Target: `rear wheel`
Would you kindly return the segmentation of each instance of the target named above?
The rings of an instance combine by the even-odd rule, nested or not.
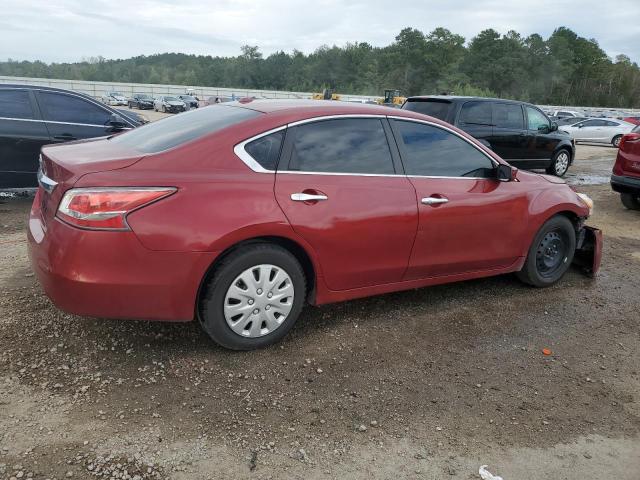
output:
[[[572,263],[576,246],[576,236],[574,227],[570,220],[563,216],[558,215],[545,222],[536,235],[529,249],[525,263],[521,271],[517,273],[518,278],[525,283],[538,287],[546,287],[554,284],[564,275]]]
[[[569,168],[570,160],[570,153],[566,149],[562,149],[555,153],[551,165],[546,169],[547,173],[560,177],[564,176]]]
[[[302,309],[306,294],[306,281],[303,269],[297,259],[288,251],[276,245],[268,244],[256,244],[234,251],[221,261],[212,277],[205,287],[200,302],[199,317],[202,327],[215,342],[226,348],[237,350],[249,350],[268,346],[282,339],[295,323]]]
[[[621,199],[622,203],[627,209],[632,210],[640,210],[640,196],[627,193],[621,193]]]
[[[612,144],[615,148],[619,148],[620,143],[622,136],[623,135],[616,135],[612,140],[611,142]]]

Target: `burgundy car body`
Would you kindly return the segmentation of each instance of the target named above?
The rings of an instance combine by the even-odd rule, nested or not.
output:
[[[506,162],[468,135],[444,122],[408,111],[378,106],[330,102],[255,101],[206,107],[198,110],[240,108],[260,112],[250,119],[160,153],[146,154],[104,138],[42,148],[42,184],[34,201],[29,223],[29,240],[32,265],[47,294],[61,309],[78,314],[103,317],[188,321],[196,316],[200,286],[220,255],[252,239],[272,240],[289,249],[311,270],[309,303],[321,304],[377,294],[518,271],[522,267],[533,239],[543,223],[558,213],[570,217],[579,230],[590,213],[587,207],[561,179],[519,171],[511,182],[485,178],[438,178],[410,177],[399,171],[396,175],[306,174],[284,171],[255,171],[239,157],[243,142],[265,132],[301,122],[328,117],[369,116],[385,121],[390,117],[431,124],[457,133],[500,165]],[[173,187],[176,191],[126,215],[127,229],[115,231],[91,230],[72,226],[55,214],[66,191],[72,188],[123,187]],[[601,236],[583,229],[592,245],[587,261],[594,272],[598,269]],[[291,202],[292,192],[322,193],[331,199],[326,202]],[[422,205],[420,198],[446,196],[451,200],[447,205]]]
[[[611,179],[611,183],[613,190],[622,194],[628,194],[640,200],[640,127],[636,127],[633,132],[623,136],[620,142],[616,160],[613,169],[613,173]]]

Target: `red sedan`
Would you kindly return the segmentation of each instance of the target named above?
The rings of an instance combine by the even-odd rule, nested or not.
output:
[[[305,303],[318,304],[512,272],[528,284],[543,288],[557,282],[577,258],[595,274],[600,262],[601,232],[583,226],[593,204],[588,197],[574,192],[559,178],[517,171],[470,136],[448,124],[420,114],[379,106],[317,101],[246,101],[207,107],[152,123],[120,135],[42,148],[38,191],[29,220],[30,260],[45,291],[61,309],[81,315],[179,321],[199,320],[207,333],[218,343],[231,349],[251,349],[271,344],[284,336],[298,318]]]

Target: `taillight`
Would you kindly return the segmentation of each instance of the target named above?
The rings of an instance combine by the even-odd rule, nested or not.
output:
[[[636,143],[640,142],[640,133],[629,133],[624,135],[621,139],[619,144],[619,148],[623,150],[624,145],[628,143]]]
[[[106,188],[76,188],[68,190],[65,194],[58,208],[57,217],[67,223],[82,228],[108,230],[130,230],[126,220],[126,215],[135,210],[174,193],[177,188],[169,187],[108,187]]]

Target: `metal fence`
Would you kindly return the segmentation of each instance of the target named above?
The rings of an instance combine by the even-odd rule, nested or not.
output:
[[[107,82],[39,78],[0,76],[0,83],[26,84],[48,86],[72,90],[87,94],[97,99],[101,98],[105,93],[114,91],[119,92],[127,96],[131,96],[135,93],[144,93],[152,96],[163,95],[177,95],[191,92],[202,100],[212,97],[230,97],[234,98],[251,97],[278,99],[310,99],[314,93],[308,92],[294,92],[267,90],[176,85]],[[587,107],[563,105],[559,106],[549,105],[537,105],[548,113],[558,110],[571,110],[576,111],[585,116],[605,117],[640,116],[640,109]],[[373,101],[380,96],[347,95],[341,94],[341,100],[358,102]]]
[[[131,96],[135,93],[148,94],[152,96],[163,95],[177,95],[189,92],[201,99],[207,99],[211,97],[232,97],[238,99],[244,97],[253,97],[275,99],[310,99],[314,93],[306,92],[293,92],[236,88],[207,87],[199,86],[128,83],[38,78],[0,76],[0,83],[40,85],[66,89],[80,92],[99,99],[107,92],[119,92],[126,96]],[[342,100],[351,101],[366,101],[376,99],[372,96],[341,95]]]

